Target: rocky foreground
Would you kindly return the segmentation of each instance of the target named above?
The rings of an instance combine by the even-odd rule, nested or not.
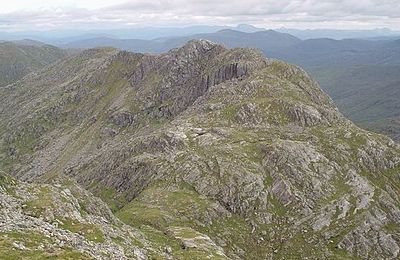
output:
[[[0,167],[5,172],[1,182],[0,253],[10,258],[54,256],[73,259],[351,259],[398,259],[400,247],[400,146],[388,138],[359,129],[340,114],[329,98],[303,70],[283,62],[267,59],[255,49],[228,49],[207,41],[191,41],[181,48],[159,55],[137,54],[110,49],[92,49],[61,61],[0,90],[0,130],[1,136]]]

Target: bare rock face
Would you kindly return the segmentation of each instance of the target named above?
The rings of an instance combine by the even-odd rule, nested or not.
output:
[[[303,107],[292,107],[289,112],[291,117],[296,121],[302,126],[311,126],[323,123],[323,118],[320,112],[316,109],[312,107],[309,107],[305,106]]]
[[[134,115],[129,112],[121,111],[122,112],[117,112],[111,115],[110,117],[110,121],[114,124],[121,127],[126,127],[131,125],[134,124],[135,120],[135,115]]]
[[[341,115],[330,99],[302,69],[285,63],[264,58],[256,49],[227,49],[208,41],[191,41],[181,48],[159,55],[136,54],[110,49],[89,50],[61,62],[12,86],[0,90],[0,131],[1,135],[0,166],[8,173],[22,180],[58,185],[58,178],[72,180],[104,200],[118,218],[133,229],[139,228],[144,238],[130,254],[140,258],[156,256],[167,259],[304,259],[399,259],[400,233],[400,147],[387,137],[367,132],[355,126]],[[119,222],[111,214],[94,211],[97,202],[93,202],[88,215],[107,215],[107,221]],[[86,224],[86,217],[71,213],[75,220]],[[20,241],[13,241],[18,249],[23,248]],[[118,249],[118,255],[129,254]]]

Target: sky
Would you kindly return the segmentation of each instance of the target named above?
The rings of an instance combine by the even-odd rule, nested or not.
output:
[[[246,23],[265,28],[282,28],[313,29],[318,28],[329,29],[364,29],[387,28],[400,31],[400,0],[218,0],[78,0],[0,0],[0,31],[48,30],[63,29],[109,29],[154,26],[158,27],[198,25],[202,24],[213,25],[234,25]]]

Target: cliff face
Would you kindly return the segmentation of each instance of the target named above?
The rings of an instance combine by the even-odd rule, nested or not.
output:
[[[1,90],[0,101],[2,143],[0,157],[2,169],[21,180],[57,186],[60,178],[74,181],[105,201],[119,219],[133,228],[139,228],[151,245],[165,250],[142,254],[189,259],[204,258],[207,254],[215,257],[236,259],[291,258],[353,258],[396,259],[399,255],[400,147],[388,138],[359,129],[341,115],[331,101],[301,69],[282,62],[266,59],[255,49],[227,49],[207,41],[192,41],[181,48],[159,55],[141,55],[109,49],[92,49],[70,58]]]

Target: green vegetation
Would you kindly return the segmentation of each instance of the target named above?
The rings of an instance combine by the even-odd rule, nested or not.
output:
[[[50,210],[56,206],[53,200],[51,195],[52,191],[50,187],[42,187],[39,192],[40,193],[34,194],[38,197],[28,202],[27,202],[24,210],[29,214],[36,217],[43,217],[46,211],[46,210]]]
[[[78,259],[87,260],[91,258],[86,255],[82,253],[67,247],[61,248],[54,250],[49,246],[54,242],[46,237],[38,233],[30,232],[12,232],[10,233],[0,233],[0,258],[10,260],[30,259],[34,260],[49,259],[73,260]]]
[[[105,202],[106,202],[112,211],[115,212],[122,208],[127,202],[125,198],[115,190],[116,189],[106,187],[103,185],[92,185],[94,186],[89,188],[93,190],[94,190],[94,194],[100,198]]]
[[[211,201],[200,195],[189,186],[184,184],[177,185],[177,184],[160,183],[148,188],[138,197],[116,213],[117,216],[126,223],[135,226],[143,224],[150,225],[160,228],[176,223],[177,224],[181,224],[186,222],[190,222],[191,216],[195,215],[199,217],[207,211],[212,205]]]
[[[74,233],[77,233],[82,235],[88,240],[93,241],[97,243],[101,243],[105,242],[104,235],[100,229],[96,226],[91,224],[81,223],[75,220],[74,220],[66,218],[64,219],[60,219],[61,222],[60,227]]]

